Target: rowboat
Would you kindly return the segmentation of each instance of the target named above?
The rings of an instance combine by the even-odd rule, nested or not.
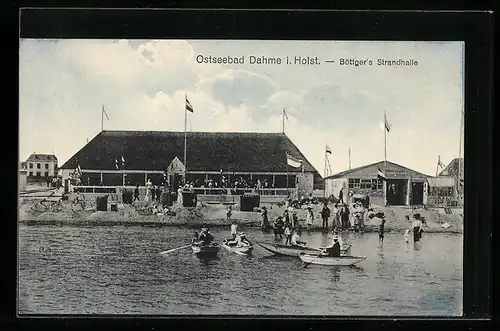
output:
[[[191,246],[194,254],[199,257],[212,257],[216,256],[220,249],[220,245],[216,243],[211,243],[208,245],[201,245],[201,243],[193,243]]]
[[[225,239],[222,244],[223,247],[230,252],[237,253],[235,254],[242,255],[249,255],[251,254],[253,250],[253,246],[245,243],[241,246],[239,247],[235,245],[229,245],[227,239]]]
[[[314,255],[303,253],[298,256],[302,261],[308,264],[312,264],[332,266],[351,266],[363,261],[367,258],[364,256],[347,256],[333,257],[329,257],[325,255],[317,255],[319,254]]]
[[[323,251],[319,249],[307,247],[286,245],[276,243],[262,242],[255,242],[260,246],[266,250],[271,252],[275,254],[289,256],[297,257],[301,253],[309,254],[313,255],[317,255]]]

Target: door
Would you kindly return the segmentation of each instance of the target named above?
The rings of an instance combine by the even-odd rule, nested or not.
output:
[[[413,182],[412,185],[412,190],[411,194],[412,198],[412,205],[423,205],[424,186],[424,182]]]

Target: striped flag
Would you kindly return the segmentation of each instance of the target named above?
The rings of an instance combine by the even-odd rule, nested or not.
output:
[[[187,97],[187,94],[185,97],[186,106],[186,110],[192,112],[194,112],[193,107],[189,101]]]
[[[388,132],[390,132],[391,126],[388,121],[387,118],[386,114],[384,114],[384,122],[385,130]]]
[[[332,152],[329,146],[327,144],[326,146],[326,153],[332,154]]]
[[[386,176],[385,175],[379,167],[378,168],[378,178],[384,180],[386,180]]]
[[[296,168],[300,168],[302,165],[302,160],[299,159],[292,156],[287,153],[286,152],[287,164],[287,165]]]
[[[283,115],[288,121],[288,117],[285,109],[283,109]]]

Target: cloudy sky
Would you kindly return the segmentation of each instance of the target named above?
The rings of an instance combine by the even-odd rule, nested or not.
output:
[[[103,104],[110,119],[104,121],[104,130],[143,130],[184,131],[184,98],[186,94],[194,108],[194,113],[188,115],[188,131],[282,132],[282,109],[287,109],[286,133],[323,176],[325,143],[333,152],[329,157],[333,174],[348,169],[348,151],[350,147],[352,168],[384,159],[384,134],[380,124],[385,110],[392,129],[387,135],[387,159],[427,174],[435,174],[438,154],[446,164],[459,154],[460,118],[463,103],[462,42],[403,42],[221,41],[81,40],[22,40],[20,47],[20,83],[19,108],[20,160],[24,161],[32,153],[55,153],[61,165],[101,131],[101,109]],[[245,64],[200,64],[195,60],[199,56],[245,57]],[[378,58],[417,60],[419,66],[405,67],[376,66]],[[285,65],[287,57],[318,57],[320,65]],[[250,55],[281,58],[283,64],[250,64]],[[339,64],[341,58],[374,60],[373,66],[343,66]]]

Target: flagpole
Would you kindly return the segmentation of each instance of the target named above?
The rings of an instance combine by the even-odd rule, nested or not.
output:
[[[351,170],[351,150],[349,147],[349,170]]]
[[[435,174],[436,178],[438,175],[438,171],[440,164],[440,156],[438,156],[438,160],[436,168],[436,176]]]
[[[184,182],[186,182],[186,176],[187,166],[186,162],[187,146],[187,131],[186,133],[187,127],[187,109],[185,106],[185,118],[184,143]]]
[[[326,179],[327,175],[327,154],[326,149],[327,151],[327,146],[325,143],[325,154],[324,171],[324,179]],[[326,185],[325,183],[324,193],[324,197],[326,197],[327,196],[326,191]]]
[[[326,149],[327,147],[325,143],[325,152],[324,167],[324,178],[328,177],[327,176],[327,154]]]
[[[286,180],[287,190],[287,198],[288,200],[289,192],[289,178],[288,174],[289,168],[288,162],[287,164]]]
[[[458,198],[461,205],[462,203],[462,197],[461,178],[462,169],[461,162],[462,146],[463,132],[464,116],[464,112],[462,108],[461,117],[460,131],[459,148],[458,169],[457,188]]]
[[[386,111],[384,111],[384,174],[385,178],[384,183],[384,195],[385,205],[387,205],[387,126],[387,122]]]
[[[104,105],[103,108],[101,110],[101,131],[103,131],[103,125],[104,109]]]
[[[386,118],[386,113],[384,110],[384,174],[386,177],[387,179],[387,172],[386,174],[387,166],[387,130],[386,125],[387,121]]]
[[[285,111],[283,108],[282,119],[282,133],[285,133]]]

